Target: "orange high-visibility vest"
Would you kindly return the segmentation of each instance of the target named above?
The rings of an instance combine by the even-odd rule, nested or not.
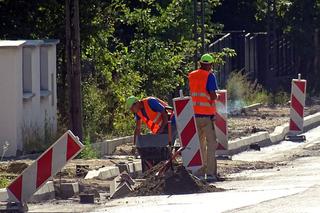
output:
[[[216,111],[215,102],[214,100],[211,100],[210,96],[206,88],[208,77],[210,73],[209,71],[208,71],[200,69],[190,72],[188,78],[189,80],[190,96],[192,97],[193,105],[195,114],[206,115],[215,115]]]
[[[159,130],[162,124],[163,120],[160,112],[156,112],[151,109],[148,103],[148,100],[151,98],[150,97],[142,99],[142,101],[147,117],[145,117],[141,111],[141,110],[136,113],[147,126],[151,131],[154,134],[156,134]],[[165,107],[169,105],[165,102],[161,100],[156,98],[164,107]]]

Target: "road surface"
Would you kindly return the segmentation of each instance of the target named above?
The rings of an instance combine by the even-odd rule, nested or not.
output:
[[[191,212],[193,213],[202,210],[213,212],[289,212],[320,212],[320,126],[306,133],[307,142],[303,143],[297,143],[285,141],[277,145],[269,147],[263,148],[259,151],[252,151],[246,152],[233,156],[233,159],[248,161],[282,161],[287,165],[266,170],[248,170],[230,176],[227,181],[216,183],[215,186],[227,189],[227,191],[223,192],[184,195],[140,197],[119,199],[111,201],[99,206],[83,208],[83,211],[99,212],[116,213],[133,213],[150,212],[154,213],[161,212],[175,213],[182,212],[186,213]],[[40,211],[40,207],[34,206],[30,206],[31,212],[35,212]],[[46,209],[48,212],[52,208],[58,208],[54,206],[43,206],[42,210]],[[83,207],[79,206],[78,210]]]

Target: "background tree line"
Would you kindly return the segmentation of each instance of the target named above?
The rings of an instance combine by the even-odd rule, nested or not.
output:
[[[80,23],[82,67],[83,115],[85,133],[90,136],[109,135],[125,135],[131,133],[132,123],[132,117],[124,106],[125,100],[129,95],[134,94],[141,97],[151,95],[165,99],[169,99],[177,93],[177,89],[185,85],[187,73],[194,68],[193,61],[194,53],[200,42],[193,40],[193,0],[103,0],[80,0]],[[61,0],[0,0],[0,39],[33,39],[56,38],[61,40],[57,48],[58,88],[58,105],[61,125],[67,126],[68,110],[68,85],[65,58],[65,2]],[[277,33],[289,36],[294,40],[299,50],[299,59],[298,66],[306,72],[312,89],[316,92],[320,89],[319,29],[320,0],[277,0],[275,4],[276,14],[275,21]],[[205,12],[206,44],[212,42],[215,34],[224,30],[245,30],[249,32],[267,31],[267,1],[259,0],[207,0],[205,4]]]

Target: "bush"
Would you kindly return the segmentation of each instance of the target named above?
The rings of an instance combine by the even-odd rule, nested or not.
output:
[[[5,177],[0,177],[0,188],[5,188],[9,185],[10,181],[10,180]]]
[[[230,102],[230,108],[240,108],[246,105],[248,105],[256,103],[261,103],[265,104],[270,103],[270,96],[266,90],[262,88],[263,87],[256,82],[251,82],[248,80],[246,75],[244,75],[240,72],[234,72],[230,74],[230,75],[227,82],[227,86],[228,95]]]
[[[285,105],[287,104],[290,99],[290,94],[284,91],[281,91],[277,93],[274,96],[274,104]]]
[[[99,157],[97,151],[93,148],[91,143],[90,141],[90,137],[88,136],[84,139],[84,143],[85,147],[84,148],[79,155],[79,158],[84,159],[95,159]]]

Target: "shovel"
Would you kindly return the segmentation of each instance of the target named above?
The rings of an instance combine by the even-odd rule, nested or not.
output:
[[[159,170],[156,174],[156,176],[163,175],[166,170],[167,172],[168,167],[172,164],[172,161],[186,148],[184,147],[180,147],[165,163]]]

